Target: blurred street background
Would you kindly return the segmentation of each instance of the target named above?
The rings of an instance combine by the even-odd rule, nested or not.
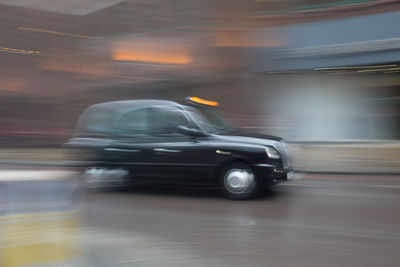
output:
[[[400,201],[400,1],[394,0],[54,0],[0,0],[0,195],[0,266],[324,266],[396,266],[400,261],[396,248],[400,247]],[[229,201],[212,189],[140,187],[130,192],[105,192],[83,193],[78,183],[80,157],[62,146],[71,136],[80,113],[89,105],[106,101],[149,98],[182,101],[188,95],[219,101],[219,110],[233,125],[250,131],[281,136],[289,143],[296,180],[275,187],[259,200],[245,202]],[[37,219],[45,203],[49,217]]]
[[[39,156],[55,159],[54,152],[70,137],[79,114],[89,105],[104,101],[148,98],[182,100],[185,96],[194,95],[219,101],[221,105],[220,112],[234,125],[256,132],[274,134],[283,137],[303,151],[301,159],[312,163],[302,162],[298,168],[306,170],[377,172],[399,172],[400,85],[400,31],[397,26],[400,13],[398,1],[357,0],[344,2],[331,0],[276,1],[272,0],[237,1],[233,0],[203,1],[139,1],[98,0],[54,1],[13,1],[1,0],[1,30],[3,38],[0,44],[1,67],[0,158],[6,160],[37,160]]]

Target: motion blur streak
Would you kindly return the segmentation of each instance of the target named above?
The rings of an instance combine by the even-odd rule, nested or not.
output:
[[[61,32],[53,31],[42,29],[33,28],[25,27],[18,27],[19,30],[29,31],[36,32],[46,33],[50,34],[61,35],[66,36],[79,38],[96,39],[100,39],[100,37],[83,35],[67,33]]]
[[[20,49],[10,48],[4,47],[0,47],[0,51],[7,52],[15,53],[32,54],[40,54],[40,51],[36,51]]]
[[[365,69],[374,68],[392,67],[398,66],[395,64],[392,64],[388,65],[384,65],[366,66],[356,66],[344,67],[340,67],[322,68],[315,68],[314,70],[318,71],[321,70],[337,70],[354,69],[362,69],[367,68]]]

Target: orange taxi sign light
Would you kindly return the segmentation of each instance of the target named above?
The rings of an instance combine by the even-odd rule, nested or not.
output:
[[[199,104],[210,106],[219,106],[219,103],[215,101],[213,101],[202,99],[198,97],[189,97],[188,100],[190,100],[192,102]]]

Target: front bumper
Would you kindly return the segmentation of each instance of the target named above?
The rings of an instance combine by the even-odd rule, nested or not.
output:
[[[290,180],[292,176],[292,172],[291,168],[287,168],[283,169],[283,168],[268,164],[257,164],[252,166],[256,176],[263,185],[268,186],[276,184]]]

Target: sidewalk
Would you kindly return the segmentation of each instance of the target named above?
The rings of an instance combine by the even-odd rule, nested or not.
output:
[[[349,142],[345,143],[325,142],[314,142],[312,143],[299,143],[290,145],[290,150],[293,160],[293,166],[297,171],[317,173],[335,173],[386,174],[400,174],[400,142]]]
[[[21,165],[46,166],[72,166],[72,167],[81,165],[78,163],[85,159],[80,155],[78,151],[62,148],[0,148],[0,164]]]
[[[340,173],[383,174],[400,174],[400,142],[342,143],[314,142],[312,143],[293,143],[289,145],[289,150],[291,154],[294,169],[299,172],[322,173]],[[80,166],[83,158],[78,151],[74,151],[61,148],[19,148],[17,149],[5,148],[0,150],[0,164],[34,165],[53,166]]]

